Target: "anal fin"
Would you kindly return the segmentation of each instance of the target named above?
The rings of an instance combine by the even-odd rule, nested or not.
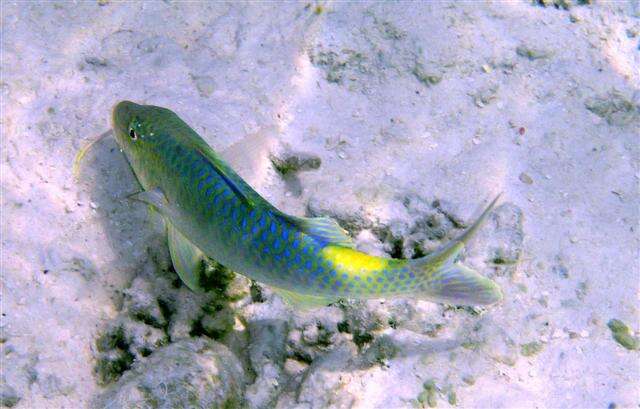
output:
[[[336,299],[326,298],[326,297],[302,294],[280,288],[270,287],[277,294],[282,297],[285,302],[292,307],[298,310],[307,310],[326,306],[331,303],[336,301]]]

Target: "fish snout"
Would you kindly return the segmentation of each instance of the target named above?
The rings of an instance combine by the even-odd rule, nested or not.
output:
[[[130,101],[121,101],[116,104],[113,109],[112,114],[112,119],[114,130],[123,130],[127,128],[136,110],[139,105],[134,103]]]

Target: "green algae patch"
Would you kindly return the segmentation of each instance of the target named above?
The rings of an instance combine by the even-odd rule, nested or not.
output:
[[[587,99],[585,102],[586,109],[598,116],[606,120],[609,125],[614,125],[623,126],[639,120],[640,116],[640,106],[636,104],[629,98],[616,91],[612,91],[607,95],[603,95]]]
[[[480,350],[485,343],[484,341],[468,340],[461,343],[461,347],[465,349],[473,351],[477,351]]]
[[[118,380],[124,372],[130,369],[134,360],[134,355],[127,351],[115,350],[104,354],[98,360],[95,368],[95,372],[98,378],[98,383],[103,386]]]
[[[271,155],[270,158],[272,164],[278,173],[284,176],[302,171],[318,169],[321,165],[321,159],[317,156],[308,154],[291,152],[287,152],[281,156]]]
[[[616,319],[611,319],[607,325],[610,329],[613,337],[616,342],[625,348],[629,350],[640,350],[640,339],[632,335],[630,328],[620,320]]]
[[[357,346],[360,350],[365,344],[369,344],[373,339],[373,335],[367,332],[362,332],[356,329],[353,333],[353,341]]]
[[[475,384],[476,380],[472,375],[466,375],[462,377],[462,381],[467,385],[471,386]]]
[[[521,354],[524,356],[528,357],[533,356],[537,354],[543,350],[544,348],[543,344],[535,341],[525,344],[521,345]]]
[[[384,366],[388,366],[388,362],[398,355],[400,348],[394,344],[393,340],[385,335],[374,341],[369,349],[368,348],[365,354],[366,358],[369,364],[378,364]]]
[[[119,326],[101,335],[96,341],[97,350],[100,352],[94,370],[97,376],[99,384],[104,386],[119,379],[125,371],[131,368],[135,357],[130,350],[130,343],[125,334],[123,327]]]
[[[115,349],[127,350],[129,347],[129,343],[126,338],[123,327],[119,326],[110,331],[109,331],[101,335],[96,341],[96,347],[99,352],[106,352]]]
[[[456,392],[452,390],[452,391],[449,392],[447,397],[448,399],[448,403],[453,406],[456,406],[457,404],[457,396]]]
[[[427,71],[423,65],[419,63],[416,63],[412,71],[412,73],[418,81],[428,87],[440,83],[442,80],[442,76],[436,73],[432,73]]]
[[[420,404],[423,408],[426,406],[433,408],[437,406],[437,389],[434,380],[427,380],[423,385],[424,390],[419,394],[417,399]]]
[[[553,56],[552,52],[544,49],[533,47],[526,45],[521,45],[516,48],[517,55],[526,58],[531,61],[542,59],[547,59]]]
[[[199,285],[208,292],[213,292],[219,298],[226,300],[228,299],[226,292],[228,287],[235,277],[235,273],[224,266],[211,259],[206,259],[203,263],[201,274],[199,276]]]

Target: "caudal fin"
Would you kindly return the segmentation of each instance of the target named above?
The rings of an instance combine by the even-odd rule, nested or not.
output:
[[[428,256],[433,261],[437,260],[444,263],[447,262],[453,263],[455,259],[472,237],[476,234],[480,227],[484,224],[491,213],[502,194],[500,192],[485,209],[472,225],[467,228],[461,235],[444,246],[432,254]]]
[[[493,209],[500,196],[499,194],[487,207],[474,223],[461,235],[429,256],[410,261],[411,267],[421,279],[422,293],[429,299],[460,305],[486,305],[496,303],[502,299],[502,293],[499,286],[494,282],[455,260],[470,239],[479,229]]]
[[[500,288],[495,282],[481,275],[475,271],[459,263],[455,263],[446,265],[439,269],[430,273],[422,285],[426,296],[431,299],[458,305],[487,305],[495,303],[502,300],[503,296]]]

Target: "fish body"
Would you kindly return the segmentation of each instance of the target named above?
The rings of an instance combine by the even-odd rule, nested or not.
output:
[[[494,282],[455,262],[455,258],[495,204],[495,200],[473,226],[463,236],[429,256],[414,260],[393,259],[368,255],[355,249],[352,241],[336,222],[327,218],[303,218],[285,214],[266,201],[254,190],[192,129],[173,112],[164,108],[122,101],[113,110],[113,127],[119,144],[144,190],[138,198],[153,205],[163,216],[169,227],[169,244],[174,265],[183,280],[193,289],[198,289],[196,265],[199,257],[208,256],[230,269],[278,290],[292,300],[315,300],[321,304],[340,298],[375,298],[408,295],[426,299],[463,304],[490,304],[501,299],[500,289]]]

